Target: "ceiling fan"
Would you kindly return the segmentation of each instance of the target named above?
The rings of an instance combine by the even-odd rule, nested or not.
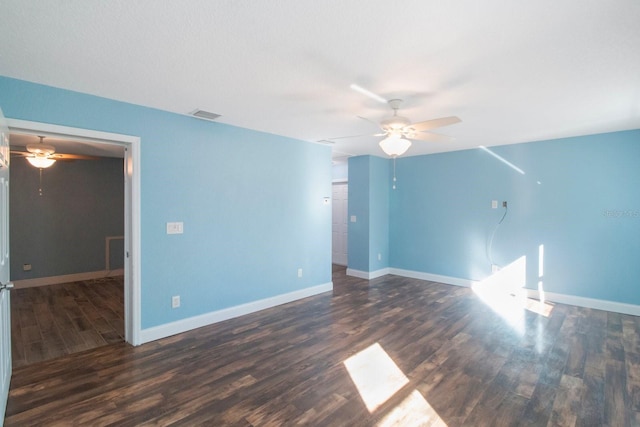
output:
[[[35,144],[28,144],[24,147],[12,146],[11,154],[14,156],[23,157],[33,166],[40,169],[51,167],[56,161],[93,160],[97,157],[83,155],[56,153],[56,150],[54,146],[44,143],[44,136],[38,136],[39,142]]]
[[[418,140],[434,142],[449,142],[455,138],[431,132],[431,130],[461,122],[461,119],[455,116],[445,117],[412,123],[408,118],[398,115],[398,111],[403,101],[400,99],[395,99],[387,100],[357,85],[353,84],[351,88],[372,98],[380,102],[387,103],[393,111],[393,116],[385,119],[378,123],[366,118],[359,116],[357,117],[371,122],[380,127],[382,133],[373,134],[372,136],[383,136],[385,137],[379,144],[382,150],[388,155],[392,157],[396,157],[405,153],[412,144],[410,140]],[[341,137],[332,139],[350,138],[348,137]]]

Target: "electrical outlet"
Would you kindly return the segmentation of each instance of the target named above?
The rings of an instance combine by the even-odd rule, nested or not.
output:
[[[492,200],[491,204],[491,208],[493,209],[497,209],[498,207],[498,201],[496,200]]]
[[[180,296],[172,296],[171,302],[172,304],[172,308],[175,308],[173,309],[180,307],[181,302],[180,301]]]
[[[23,264],[23,271],[31,271],[32,269],[32,265],[30,264]]]
[[[300,279],[303,275],[303,272],[302,268],[299,268],[297,274]]]
[[[507,201],[503,201],[502,204],[502,205],[505,209],[507,206]]]

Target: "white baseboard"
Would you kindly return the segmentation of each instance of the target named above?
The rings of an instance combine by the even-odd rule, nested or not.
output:
[[[333,290],[333,282],[319,285],[280,295],[208,313],[145,329],[140,330],[140,344],[160,339],[219,322],[259,311],[287,303]]]
[[[549,292],[545,292],[545,300],[551,302],[601,310],[637,316],[640,316],[640,305],[629,304],[614,301],[595,299],[585,297],[563,294]],[[369,280],[386,274],[390,274],[422,280],[464,287],[470,287],[479,282],[472,280],[434,274],[394,268],[387,268],[372,272],[367,272],[351,269],[347,269],[347,275],[361,278]],[[526,288],[528,298],[540,299],[539,291]]]
[[[124,269],[118,269],[114,270],[105,270],[90,272],[78,273],[65,275],[19,280],[13,281],[14,287],[17,289],[51,285],[65,283],[103,278],[124,275]]]
[[[632,315],[636,316],[640,316],[640,306],[636,305],[612,301],[595,299],[564,294],[553,293],[545,291],[544,293],[546,301],[569,305],[606,311]],[[536,290],[527,289],[526,290],[528,298],[540,299],[540,293]]]
[[[470,287],[476,282],[472,280],[440,275],[434,274],[400,269],[394,268],[389,268],[389,273],[400,276],[441,283],[458,286],[466,287]]]
[[[390,274],[389,268],[380,269],[372,272],[368,272],[347,268],[346,273],[347,275],[364,279],[371,280],[385,275]]]

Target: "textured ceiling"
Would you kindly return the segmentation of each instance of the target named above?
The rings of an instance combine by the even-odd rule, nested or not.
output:
[[[414,142],[407,155],[413,155],[612,131],[640,128],[640,3],[636,0],[486,1],[272,0],[268,1],[68,0],[1,0],[0,5],[0,74],[184,114],[200,108],[223,115],[220,122],[310,141],[377,132],[375,126],[357,115],[377,121],[390,114],[388,107],[348,88],[354,82],[388,99],[401,98],[405,101],[401,113],[414,122],[457,114],[463,122],[437,131],[457,138],[451,143]],[[375,137],[341,138],[333,145],[334,153],[382,155]]]

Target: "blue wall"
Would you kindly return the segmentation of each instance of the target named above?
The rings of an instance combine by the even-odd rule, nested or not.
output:
[[[369,168],[370,160],[370,156],[358,156],[349,158],[348,163],[348,167],[349,173],[348,178],[349,182],[348,193],[348,213],[349,217],[348,228],[348,268],[361,271],[371,271],[369,263],[369,253],[370,243],[369,226],[370,196],[369,192],[370,184],[370,173]],[[355,216],[356,222],[350,220]]]
[[[0,104],[6,117],[132,135],[141,137],[141,227],[142,327],[146,328],[321,284],[331,282],[331,205],[323,205],[323,198],[331,195],[331,152],[329,147],[198,119],[70,91],[0,77]],[[165,235],[165,224],[169,221],[184,221],[184,235]],[[171,295],[181,295],[181,308],[171,310]],[[303,268],[303,278],[297,278],[297,268]]]
[[[389,168],[390,164],[388,160],[373,156],[358,156],[349,158],[349,185],[348,204],[349,216],[356,216],[358,222],[348,222],[348,265],[350,269],[367,272],[374,271],[388,267],[389,255],[389,193],[390,185]],[[382,256],[378,261],[378,254]]]
[[[58,162],[42,171],[42,182],[43,194],[39,195],[39,170],[30,165],[26,159],[12,159],[10,171],[10,230],[11,280],[20,280],[105,270],[105,238],[109,236],[122,236],[124,232],[124,190],[123,159],[113,158],[68,162]],[[110,269],[115,270],[124,266],[123,240],[112,240],[110,255]],[[32,271],[23,271],[22,264],[32,264]]]
[[[508,201],[508,214],[495,235],[492,254],[494,262],[503,267],[525,255],[527,264],[527,287],[536,289],[538,284],[539,246],[543,244],[543,288],[549,292],[636,304],[640,304],[640,292],[637,286],[640,269],[640,130],[629,131],[512,145],[403,158],[397,160],[398,189],[390,192],[390,267],[474,280],[486,278],[491,273],[487,244],[493,229],[504,213],[504,208],[491,209],[491,200]]]

